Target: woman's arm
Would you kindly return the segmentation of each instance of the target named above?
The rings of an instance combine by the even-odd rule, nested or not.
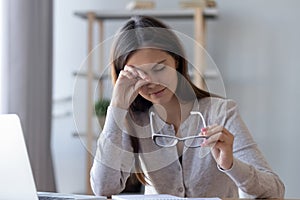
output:
[[[264,157],[254,141],[247,128],[245,124],[241,118],[238,111],[236,103],[233,101],[226,101],[225,105],[226,115],[226,119],[224,123],[224,127],[230,132],[234,135],[233,152],[234,159],[232,167],[228,170],[223,170],[236,184],[243,192],[250,195],[255,198],[284,198],[285,189],[284,185],[280,179],[277,174],[274,173],[266,161]]]
[[[104,127],[102,132],[98,140],[96,155],[94,161],[90,174],[91,185],[94,193],[98,195],[110,196],[121,192],[125,187],[126,180],[129,176],[134,163],[134,159],[133,150],[129,134],[127,132],[128,130],[125,124],[126,117],[130,106],[138,94],[139,88],[149,83],[150,78],[140,70],[136,70],[134,67],[125,65],[123,70],[121,70],[115,84],[111,101],[111,105],[108,110]]]
[[[126,180],[128,179],[131,170],[134,164],[134,160],[130,138],[128,134],[126,133],[124,123],[127,114],[127,110],[121,109],[116,107],[110,106],[108,109],[106,120],[103,130],[98,140],[96,153],[93,165],[90,172],[90,179],[91,185],[93,192],[97,195],[109,196],[120,193],[125,187]]]

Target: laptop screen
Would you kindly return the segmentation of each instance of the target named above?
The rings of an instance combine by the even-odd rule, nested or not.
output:
[[[0,169],[0,199],[30,199],[37,200],[36,189],[31,169],[26,147],[20,122],[19,117],[16,115],[10,114],[12,115],[0,115],[0,158],[1,162]]]
[[[50,199],[62,200],[65,199],[88,200],[106,200],[107,198],[103,196],[78,195],[72,194],[53,193],[45,192],[41,192],[37,193],[35,185],[27,151],[19,117],[13,114],[6,115],[0,115],[0,158],[1,162],[0,167],[0,200],[18,200],[22,199],[27,200]]]

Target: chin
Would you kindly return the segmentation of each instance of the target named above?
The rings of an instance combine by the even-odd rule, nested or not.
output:
[[[170,103],[171,99],[171,97],[164,97],[162,98],[153,99],[150,101],[154,104],[158,104],[162,105]]]

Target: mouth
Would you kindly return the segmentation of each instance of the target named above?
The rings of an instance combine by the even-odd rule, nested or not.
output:
[[[151,95],[155,95],[156,96],[162,94],[165,90],[167,88],[164,88],[156,92],[152,92]]]

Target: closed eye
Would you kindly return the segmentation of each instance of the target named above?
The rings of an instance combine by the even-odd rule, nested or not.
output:
[[[154,73],[155,72],[163,71],[166,67],[165,65],[160,65],[162,64],[158,65],[154,68],[153,69]]]

